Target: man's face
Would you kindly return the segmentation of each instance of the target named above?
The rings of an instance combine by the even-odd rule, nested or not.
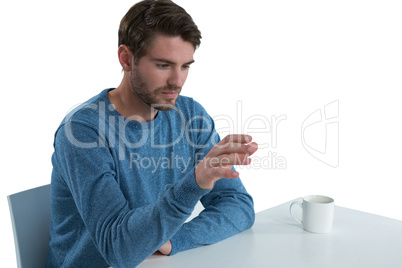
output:
[[[170,110],[174,108],[177,99],[186,80],[190,65],[193,61],[194,47],[190,42],[183,41],[182,37],[169,37],[158,34],[151,44],[145,55],[139,59],[137,63],[133,65],[130,78],[131,86],[131,90],[146,104],[159,110]]]

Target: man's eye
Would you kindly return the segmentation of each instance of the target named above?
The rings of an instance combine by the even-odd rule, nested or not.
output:
[[[158,67],[162,69],[166,69],[169,68],[169,64],[157,64]]]
[[[186,70],[190,68],[190,65],[184,65],[182,68]]]

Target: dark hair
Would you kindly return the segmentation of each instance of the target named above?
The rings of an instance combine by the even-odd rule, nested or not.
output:
[[[189,14],[181,7],[169,0],[145,0],[133,5],[121,20],[118,35],[118,45],[126,45],[133,53],[135,62],[145,55],[150,44],[157,34],[160,34],[173,37],[179,36],[185,41],[192,43],[195,49],[200,46],[201,33]]]

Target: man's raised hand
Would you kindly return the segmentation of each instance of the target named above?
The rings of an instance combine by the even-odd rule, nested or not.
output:
[[[214,146],[208,153],[201,162],[199,162],[195,169],[195,175],[197,184],[200,188],[207,189],[212,189],[215,182],[222,178],[231,178],[233,179],[238,177],[239,173],[230,169],[235,165],[247,165],[251,163],[249,156],[256,152],[258,148],[258,144],[254,142],[250,143],[252,139],[250,135],[234,134],[227,136]]]

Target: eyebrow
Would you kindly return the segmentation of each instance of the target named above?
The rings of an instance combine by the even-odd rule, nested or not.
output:
[[[161,62],[163,62],[168,64],[175,65],[176,63],[166,59],[160,58],[155,58],[151,60]],[[188,62],[183,64],[184,65],[189,65],[195,62],[196,61],[192,60]]]

